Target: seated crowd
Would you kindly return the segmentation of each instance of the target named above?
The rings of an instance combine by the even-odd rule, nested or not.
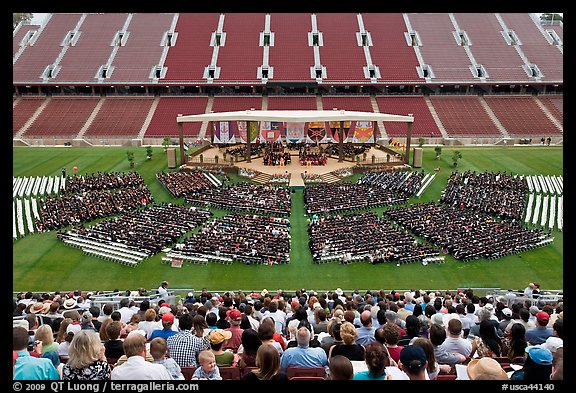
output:
[[[387,220],[379,219],[375,212],[356,213],[358,214],[325,216],[311,220],[308,230],[310,240],[309,245],[314,262],[340,257],[342,262],[353,257],[363,256],[372,263],[395,262],[399,263],[421,261],[425,258],[439,256],[439,251],[427,244],[415,242],[413,237],[405,231],[394,227]]]
[[[438,246],[442,248],[443,252],[451,254],[454,258],[465,261],[481,258],[494,259],[526,251],[530,249],[544,245],[550,238],[550,231],[546,235],[540,228],[530,229],[522,227],[520,222],[508,219],[498,221],[487,214],[463,208],[459,206],[448,206],[431,202],[416,204],[406,207],[393,207],[384,212],[383,216],[389,219]]]
[[[287,165],[291,163],[291,158],[289,152],[265,152],[263,157],[263,161],[264,165],[269,166],[282,166]]]
[[[356,156],[361,155],[366,152],[370,150],[370,146],[364,144],[360,145],[354,145],[345,143],[342,145],[343,149],[343,153],[344,157],[353,159]],[[331,156],[339,156],[339,144],[329,144],[323,149],[327,154]]]
[[[182,198],[188,193],[214,187],[213,183],[208,180],[202,171],[195,170],[187,172],[174,172],[168,173],[162,172],[155,174],[158,180],[170,193],[175,198]]]
[[[246,157],[247,151],[247,144],[237,145],[238,146],[227,147],[225,151],[227,155],[230,155],[234,157],[239,157],[243,158]],[[251,156],[258,155],[262,153],[264,149],[265,144],[259,144],[251,143]]]
[[[448,179],[446,187],[441,197],[440,202],[450,205],[481,211],[493,216],[521,220],[526,206],[528,191],[528,185],[525,177],[517,176],[503,172],[489,173],[491,172],[479,173],[472,171],[466,171],[462,173],[453,172]]]
[[[99,190],[77,193],[69,193],[60,197],[47,195],[45,199],[38,200],[40,218],[35,220],[35,226],[39,231],[52,230],[89,221],[100,218],[123,213],[140,208],[154,202],[154,198],[144,183],[134,186],[109,190]]]
[[[66,176],[65,187],[63,194],[80,194],[97,190],[108,190],[122,188],[136,188],[136,187],[144,184],[144,180],[138,172],[101,172],[99,171],[96,173],[82,175]]]
[[[306,152],[302,152],[300,153],[299,154],[299,162],[301,166],[310,165],[318,166],[321,165],[326,165],[327,161],[327,157],[325,154],[317,153]]]
[[[194,207],[188,207],[166,203],[158,205],[154,204],[135,212],[130,212],[123,215],[101,221],[97,224],[90,227],[85,227],[81,225],[75,226],[69,231],[59,231],[57,237],[62,241],[72,236],[82,239],[86,239],[104,243],[123,243],[135,249],[151,255],[158,253],[165,247],[173,243],[189,231],[201,225],[213,216],[210,211]]]
[[[220,188],[214,188],[191,192],[185,195],[185,201],[193,205],[202,206],[207,206],[219,209],[248,212],[258,214],[268,214],[288,216],[290,215],[291,200],[290,189],[286,187],[275,186],[259,185],[244,182]]]
[[[289,220],[285,218],[276,218],[264,216],[232,214],[216,219],[208,223],[197,233],[189,237],[183,245],[177,246],[178,252],[185,255],[189,254],[197,256],[219,256],[228,257],[234,260],[250,264],[281,264],[288,263],[290,252],[290,236],[289,231],[290,227]]]
[[[358,180],[358,184],[362,184],[380,188],[384,190],[390,190],[402,196],[409,198],[416,195],[422,185],[422,182],[425,176],[424,170],[420,172],[414,171],[371,171],[366,173]]]
[[[383,189],[378,186],[360,184],[345,183],[323,184],[311,186],[304,189],[304,201],[308,215],[315,214],[325,214],[336,211],[365,209],[404,203],[408,198],[390,189]]]
[[[254,380],[285,380],[294,378],[294,371],[305,369],[318,372],[319,379],[388,380],[507,380],[540,383],[563,380],[563,303],[533,305],[528,298],[509,307],[501,297],[476,295],[472,290],[445,291],[423,290],[346,292],[339,288],[333,291],[296,290],[292,293],[279,290],[274,294],[267,291],[214,293],[203,288],[200,293],[191,292],[181,301],[171,305],[162,298],[154,302],[143,300],[138,305],[127,297],[121,299],[117,311],[112,302],[99,307],[91,304],[92,293],[20,293],[13,301],[13,380],[48,380],[117,380],[228,379],[229,372],[237,370],[235,379]]]

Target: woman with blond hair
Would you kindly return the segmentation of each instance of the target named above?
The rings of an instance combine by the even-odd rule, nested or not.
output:
[[[95,332],[91,330],[84,329],[74,335],[69,348],[69,360],[64,366],[62,376],[62,380],[109,380],[111,376],[111,370],[104,353],[104,347],[101,343],[99,335]]]
[[[54,352],[58,353],[58,349],[59,343],[54,341],[54,337],[53,332],[51,326],[47,324],[42,324],[37,330],[35,336],[35,340],[42,341],[42,355],[50,351],[54,351]]]
[[[333,345],[329,350],[328,359],[336,355],[342,355],[353,361],[357,360],[360,361],[364,361],[366,352],[363,345],[356,343],[357,331],[353,324],[349,322],[343,322],[340,327],[340,335],[342,339],[342,343]]]
[[[244,380],[249,380],[253,381],[262,380],[273,380],[277,381],[284,380],[288,380],[286,374],[280,371],[280,356],[277,349],[273,346],[268,344],[263,344],[258,348],[256,356],[256,369],[250,371],[244,376]]]

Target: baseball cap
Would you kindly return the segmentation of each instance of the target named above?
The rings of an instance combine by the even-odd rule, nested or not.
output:
[[[69,324],[66,329],[66,333],[70,333],[71,332],[75,334],[81,331],[81,326],[78,324]]]
[[[415,345],[408,345],[403,348],[400,353],[400,361],[404,367],[408,368],[413,372],[417,372],[424,368],[426,364],[426,355],[423,348],[419,346]]]
[[[506,307],[502,309],[502,312],[504,315],[509,317],[512,316],[512,310],[510,308]]]
[[[529,309],[529,311],[531,315],[535,315],[540,311],[538,307],[536,306],[530,306]]]
[[[549,314],[544,311],[541,311],[536,314],[537,321],[541,323],[548,323],[549,319]]]
[[[234,321],[241,320],[242,314],[238,309],[227,310],[226,314],[230,319],[230,320]]]
[[[161,306],[159,310],[159,314],[162,315],[166,313],[171,312],[171,308],[166,306]]]
[[[174,322],[174,316],[171,312],[167,312],[162,315],[162,321],[168,321],[172,323]]]
[[[540,365],[551,365],[553,358],[552,352],[547,348],[541,345],[530,346],[526,347],[525,352],[527,352],[531,359],[536,363]]]
[[[210,330],[209,336],[210,342],[213,344],[219,344],[231,338],[232,336],[232,332],[227,330],[220,329]]]

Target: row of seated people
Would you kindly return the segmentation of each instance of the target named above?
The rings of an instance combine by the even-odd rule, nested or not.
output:
[[[531,229],[522,227],[520,222],[508,219],[497,220],[485,213],[478,212],[458,206],[448,206],[433,201],[425,203],[414,204],[408,207],[400,206],[391,208],[384,212],[383,216],[406,228],[415,234],[431,242],[442,249],[444,253],[449,253],[457,259],[464,261],[481,258],[494,259],[508,255],[520,253],[542,245],[551,240],[551,233],[538,228]]]
[[[260,214],[269,214],[286,216],[290,216],[291,200],[290,190],[285,187],[252,184],[243,182],[228,186],[226,185],[221,188],[214,188],[191,192],[185,195],[185,201],[190,204],[204,206],[209,206],[214,208],[235,211],[245,211]]]
[[[95,219],[123,213],[140,208],[154,202],[154,199],[146,185],[142,184],[133,187],[108,190],[98,190],[76,194],[68,194],[60,196],[47,196],[43,199],[39,199],[39,219],[35,219],[35,226],[40,231],[59,229],[68,226],[91,221]]]
[[[326,216],[312,219],[308,227],[309,239],[309,246],[314,261],[318,262],[336,256],[348,255],[349,257],[359,255],[364,256],[372,263],[394,262],[399,263],[417,261],[421,261],[425,258],[439,256],[439,251],[430,245],[416,242],[411,234],[406,231],[392,226],[389,221],[379,218],[375,212],[366,212],[357,214]]]
[[[301,166],[305,166],[304,165],[308,166],[312,165],[317,166],[321,166],[326,165],[327,161],[327,157],[325,154],[315,153],[300,153],[299,156],[299,162]]]
[[[247,151],[247,144],[242,145],[227,147],[225,150],[226,154],[235,157],[246,157]],[[251,143],[251,154],[252,156],[261,154],[263,152],[265,144]]]
[[[144,184],[144,180],[138,172],[102,172],[98,171],[97,173],[69,176],[66,177],[64,194],[80,194],[96,190],[108,190],[122,188],[134,188]]]
[[[339,288],[334,291],[322,292],[299,290],[291,293],[280,290],[272,294],[265,290],[248,294],[239,292],[212,293],[203,289],[201,295],[190,292],[183,302],[171,306],[161,299],[156,305],[144,300],[137,306],[127,298],[122,299],[116,312],[112,303],[104,305],[102,314],[97,306],[81,313],[73,305],[80,301],[68,296],[29,302],[21,312],[25,315],[24,325],[15,325],[13,338],[14,362],[14,380],[33,375],[35,379],[224,379],[287,379],[291,372],[318,373],[319,379],[431,380],[450,379],[489,379],[540,382],[563,379],[563,304],[530,306],[530,302],[513,304],[511,309],[498,298],[475,295],[472,290],[454,292],[412,290],[405,292],[368,291],[363,295],[356,290],[347,294]],[[57,316],[50,324],[40,324],[39,317],[48,303]],[[28,356],[49,358],[41,362],[19,360]],[[27,343],[39,343],[28,350]],[[458,366],[464,366],[463,373],[457,373]],[[13,303],[16,310],[23,299]],[[238,370],[233,376],[230,367]],[[79,358],[91,358],[82,363]]]
[[[291,158],[289,152],[266,152],[263,157],[263,161],[264,165],[269,166],[282,166],[287,165],[291,163]]]
[[[413,171],[371,171],[366,173],[358,180],[358,184],[362,184],[379,187],[385,190],[389,189],[408,198],[416,195],[420,188],[425,175],[423,169],[421,172]]]
[[[175,172],[167,173],[163,171],[156,174],[156,177],[161,184],[167,189],[174,198],[181,198],[190,192],[214,187],[213,183],[209,181],[202,171],[192,170],[193,171],[181,172]]]
[[[342,145],[344,157],[353,158],[356,156],[361,155],[369,150],[370,150],[370,146],[360,145],[354,145],[346,143]],[[327,154],[333,156],[339,156],[339,148],[340,148],[338,144],[329,144],[323,149]]]
[[[289,232],[290,226],[289,220],[285,218],[250,215],[233,214],[216,219],[205,225],[198,233],[194,234],[183,243],[177,247],[178,253],[207,256],[226,257],[249,264],[281,264],[288,263],[290,251],[290,236]]]
[[[103,243],[121,243],[151,255],[158,253],[167,246],[173,243],[189,231],[201,225],[213,216],[210,211],[194,207],[190,208],[169,203],[149,205],[144,209],[101,221],[96,225],[89,227],[79,225],[70,231],[60,231],[57,235],[59,239],[64,240],[72,236]]]
[[[343,182],[335,184],[324,184],[309,186],[304,189],[304,199],[306,210],[308,215],[317,214],[325,214],[336,211],[344,210],[365,209],[374,207],[387,206],[393,204],[404,203],[408,198],[390,189],[383,189],[378,186],[374,186],[361,184],[356,184]]]
[[[505,172],[491,172],[477,173],[473,171],[466,171],[461,173],[453,172],[448,179],[446,187],[439,201],[451,205],[457,205],[487,213],[491,215],[520,220],[526,207],[526,198],[528,194],[528,186],[526,177],[514,176]]]

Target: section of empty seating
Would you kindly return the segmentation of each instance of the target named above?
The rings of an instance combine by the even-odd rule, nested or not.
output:
[[[130,137],[134,138],[138,135],[149,112],[154,98],[150,96],[148,97],[139,97],[135,98],[129,97],[109,97],[105,98],[97,113],[84,134],[84,137],[100,136],[113,137]]]
[[[324,110],[331,110],[336,107],[339,110],[356,111],[369,112],[373,112],[370,96],[323,96],[322,101]]]
[[[477,96],[439,96],[431,95],[430,99],[439,118],[444,128],[449,136],[501,136],[500,132],[487,113]]]
[[[53,79],[54,82],[74,82],[83,81],[94,82],[100,77],[99,72],[99,68],[107,63],[114,48],[112,45],[115,35],[123,26],[127,18],[128,14],[124,13],[107,13],[103,14],[87,14],[78,31],[74,33],[79,35],[75,44],[68,47],[64,55],[58,65],[61,67]]]
[[[221,81],[260,81],[257,77],[258,67],[262,65],[263,61],[263,47],[259,46],[260,34],[264,29],[265,14],[261,13],[226,13],[224,21],[223,31],[226,33],[224,46],[220,47],[218,53],[217,64],[220,68],[220,74],[218,79]]]
[[[550,96],[544,95],[538,95],[538,99],[559,122],[563,125],[563,96],[554,95]]]
[[[43,96],[37,96],[35,97],[22,97],[18,99],[13,107],[12,115],[13,125],[13,137],[17,133],[34,114],[46,98]]]
[[[146,81],[150,82],[150,77],[153,67],[159,65],[165,46],[161,45],[165,33],[169,30],[175,14],[171,13],[134,13],[124,34],[126,35],[125,44],[119,48],[112,62],[114,69],[109,78],[109,82],[126,81]]]
[[[326,67],[326,82],[343,81],[353,81],[370,80],[364,76],[363,67],[367,65],[363,47],[358,45],[358,40],[356,34],[359,30],[357,18],[357,14],[351,13],[332,13],[328,14],[318,13],[316,17],[317,29],[322,33],[323,39],[323,44],[320,48],[320,60],[322,65]]]
[[[64,39],[69,31],[73,30],[81,17],[81,14],[53,14],[49,21],[39,32],[33,47],[27,47],[18,59],[13,65],[13,82],[40,82],[44,79],[42,76],[47,66],[53,64],[58,57],[62,49],[61,43]]]
[[[268,96],[268,110],[317,110],[316,96]]]
[[[559,130],[545,114],[537,104],[532,96],[484,96],[484,98],[500,122],[506,129],[510,135],[517,136],[535,136],[539,137],[551,134],[560,135]]]
[[[545,30],[549,30],[554,31],[559,38],[563,41],[563,24],[558,24],[556,23],[552,24],[548,23],[544,23],[542,26]]]
[[[210,64],[214,48],[210,45],[212,32],[216,31],[219,19],[219,14],[215,13],[180,13],[178,19],[175,31],[179,33],[175,45],[169,49],[164,65],[167,68],[166,73],[165,80],[170,81],[197,81],[204,80],[204,69]]]
[[[40,26],[38,25],[20,25],[20,27],[16,29],[13,33],[13,56],[15,56],[18,51],[22,48],[23,39],[27,37],[29,31],[37,31]],[[24,46],[27,41],[28,40],[24,40]]]
[[[314,66],[314,57],[313,48],[308,45],[308,33],[311,32],[311,15],[306,13],[272,13],[270,17],[270,28],[274,35],[274,46],[270,48],[269,55],[269,65],[274,67],[274,81],[308,81],[312,80],[310,67]]]
[[[380,113],[403,115],[413,114],[415,118],[413,125],[412,137],[439,137],[441,134],[435,121],[431,114],[423,96],[376,96],[376,100]],[[384,122],[386,133],[391,137],[406,137],[407,127],[405,123],[401,122]]]
[[[528,76],[526,72],[522,67],[525,64],[513,45],[508,45],[501,32],[503,29],[494,13],[459,13],[454,15],[460,29],[466,33],[470,42],[469,47],[477,63],[483,65],[491,81],[513,81],[528,81]]]
[[[378,80],[395,81],[419,81],[424,82],[424,79],[419,77],[416,67],[419,65],[414,49],[407,44],[404,34],[408,30],[403,17],[401,13],[364,13],[362,16],[365,30],[370,33],[372,44],[370,48],[370,53],[373,64],[379,67],[381,76]]]
[[[26,131],[24,137],[34,136],[37,137],[75,137],[84,125],[98,102],[99,97],[76,97],[72,98],[64,97],[53,97]]]
[[[178,136],[178,127],[176,117],[180,114],[184,115],[199,114],[205,113],[208,100],[208,96],[162,96],[159,100],[151,120],[146,130],[145,137],[161,137]],[[198,136],[201,126],[201,122],[187,122],[183,124],[183,134],[186,136]]]
[[[212,110],[215,112],[222,112],[233,111],[250,110],[252,107],[256,110],[262,110],[262,96],[214,96],[214,98]]]
[[[463,47],[458,45],[453,34],[454,27],[447,13],[412,13],[408,15],[413,30],[417,32],[421,41],[419,48],[424,62],[431,67],[432,73],[436,81],[476,81],[479,79],[474,77],[470,69],[471,63]]]
[[[542,80],[547,81],[563,81],[563,53],[554,45],[547,41],[545,37],[547,34],[541,27],[538,22],[532,19],[530,14],[524,13],[500,13],[507,27],[515,32],[521,43],[520,49],[531,64],[536,64],[541,72]]]

